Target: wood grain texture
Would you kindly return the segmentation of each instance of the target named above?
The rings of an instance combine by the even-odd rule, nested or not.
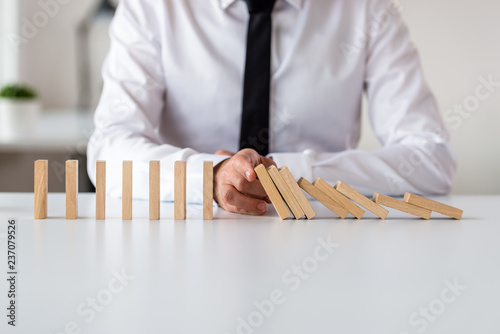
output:
[[[431,211],[405,202],[388,196],[377,193],[374,193],[372,200],[376,203],[393,209],[413,215],[427,220],[430,219]]]
[[[344,220],[349,213],[350,212],[341,206],[330,197],[322,191],[317,187],[304,178],[300,178],[298,181],[298,185],[305,191],[337,215]]]
[[[96,201],[96,205],[95,220],[104,220],[106,217],[106,161],[96,161],[96,195],[95,199]]]
[[[342,194],[363,207],[376,215],[382,219],[385,219],[389,212],[389,211],[377,204],[354,189],[341,181],[337,181],[334,187],[337,190]]]
[[[290,189],[297,200],[305,215],[307,219],[311,219],[315,217],[316,213],[307,199],[307,198],[300,187],[290,171],[288,167],[284,166],[279,169],[280,174]]]
[[[132,220],[132,210],[133,188],[132,189],[133,182],[133,161],[123,161],[122,172],[122,220]]]
[[[283,220],[290,216],[290,213],[287,206],[281,196],[264,165],[260,164],[254,169],[263,187],[275,208],[279,216]]]
[[[203,166],[203,220],[213,220],[213,161],[204,161]]]
[[[186,220],[186,161],[176,161],[174,165],[174,220]]]
[[[48,203],[48,160],[36,160],[34,163],[34,219],[47,219]]]
[[[78,215],[78,160],[67,160],[65,165],[66,183],[66,219],[77,219]]]
[[[149,220],[160,220],[160,161],[150,161],[149,166]]]
[[[276,167],[277,166],[270,166],[267,170],[272,180],[295,218],[296,219],[300,219],[305,215],[297,200]]]
[[[463,211],[457,208],[429,199],[413,194],[407,192],[404,196],[404,201],[411,204],[433,211],[447,216],[458,220],[462,219]]]
[[[359,219],[364,215],[365,211],[360,208],[356,205],[325,181],[321,178],[317,177],[313,183],[316,186],[326,194],[332,198],[333,200],[346,209],[358,219]]]

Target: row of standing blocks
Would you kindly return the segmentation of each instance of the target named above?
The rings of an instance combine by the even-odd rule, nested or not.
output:
[[[303,192],[303,190],[344,220],[349,213],[359,219],[364,215],[365,211],[359,207],[356,203],[373,213],[381,219],[385,219],[389,212],[383,206],[411,214],[424,219],[429,219],[433,211],[460,220],[464,211],[447,205],[406,192],[403,200],[398,199],[376,193],[371,200],[341,181],[332,186],[318,176],[312,183],[301,177],[297,182],[286,166],[279,168],[272,166],[266,169],[264,165],[260,165],[255,168],[257,176],[281,219],[288,218],[292,214],[295,219],[299,219],[305,216],[308,220],[313,218],[317,215]],[[34,215],[35,219],[43,219],[47,218],[48,190],[48,160],[36,160],[34,167],[34,194],[35,200]],[[186,220],[186,161],[176,161],[174,165],[174,220]],[[78,215],[78,160],[67,160],[66,165],[66,219],[76,219]],[[160,220],[160,161],[149,161],[149,219],[154,220]],[[106,161],[96,161],[96,205],[95,220],[102,220],[106,218]],[[132,199],[133,161],[123,161],[122,182],[122,219],[127,220],[132,219]],[[203,165],[203,220],[213,220],[213,161],[205,161]]]
[[[34,219],[47,219],[48,203],[48,160],[37,160],[34,164]],[[68,160],[65,165],[66,207],[66,219],[77,219],[78,215],[78,160]],[[174,165],[174,220],[186,220],[186,161],[176,161]],[[160,220],[160,161],[149,161],[149,220]],[[133,161],[123,161],[122,174],[122,220],[132,220],[133,180]],[[96,161],[96,191],[95,220],[106,220],[106,161]],[[204,161],[203,166],[203,220],[213,220],[213,161]]]

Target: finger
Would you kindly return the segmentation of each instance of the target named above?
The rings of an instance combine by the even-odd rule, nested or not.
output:
[[[241,193],[246,195],[250,195],[256,198],[264,199],[267,195],[260,181],[255,179],[253,182],[249,182],[244,178],[243,178],[238,174],[233,174],[233,179],[230,179],[229,182],[231,184]]]
[[[267,168],[271,166],[276,166],[277,168],[277,165],[275,161],[269,158],[265,157],[262,156],[261,159],[262,164]]]
[[[255,151],[250,149],[246,149],[237,153],[233,158],[234,159],[233,163],[233,167],[235,171],[244,177],[250,182],[252,182],[257,178],[254,168],[261,163],[260,155]]]
[[[241,193],[233,187],[229,187],[225,192],[223,196],[223,202],[229,206],[235,207],[239,213],[245,213],[264,214],[267,210],[267,203],[260,199],[256,199],[245,195]]]
[[[223,150],[217,150],[215,153],[215,155],[220,155],[233,156],[236,154],[234,153],[229,151]]]

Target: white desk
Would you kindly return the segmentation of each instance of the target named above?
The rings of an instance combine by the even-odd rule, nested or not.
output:
[[[500,196],[447,197],[437,199],[465,210],[462,221],[444,219],[418,220],[393,210],[384,222],[367,213],[366,219],[330,219],[335,216],[315,202],[320,218],[310,221],[278,220],[274,209],[264,217],[245,217],[217,210],[214,221],[201,221],[202,206],[188,206],[188,221],[173,221],[173,204],[162,202],[162,221],[148,221],[148,202],[134,202],[134,221],[121,221],[121,201],[108,199],[108,221],[94,221],[94,195],[80,194],[80,216],[88,217],[69,222],[64,219],[64,194],[49,194],[49,220],[33,221],[33,194],[0,194],[1,233],[5,232],[8,217],[18,218],[18,326],[14,331],[6,326],[6,280],[1,279],[1,333],[61,333],[74,322],[86,333],[274,333],[416,333],[426,325],[425,333],[498,333],[500,326],[500,214]],[[255,303],[269,298],[274,289],[283,293],[271,316],[260,318]],[[331,255],[318,246],[318,239],[326,241],[330,239],[340,245]],[[289,271],[294,264],[303,265],[312,273],[303,279]],[[123,269],[135,278],[122,285],[112,273]],[[2,273],[6,273],[6,243],[4,234],[0,244]],[[238,331],[239,317],[249,319],[258,327]],[[444,290],[456,280],[467,288],[458,291]],[[95,315],[92,319],[87,298],[97,298]],[[418,313],[428,307],[428,321]],[[325,261],[312,260],[317,256]],[[408,320],[413,316],[413,326]]]

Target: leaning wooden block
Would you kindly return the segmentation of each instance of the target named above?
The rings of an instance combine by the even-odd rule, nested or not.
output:
[[[297,200],[305,215],[307,219],[311,219],[316,216],[316,213],[309,202],[293,176],[288,168],[285,166],[279,169],[280,174],[283,178],[285,182],[288,186]]]
[[[295,219],[299,219],[305,215],[297,200],[279,172],[275,166],[270,166],[267,170],[272,180],[285,201],[293,215],[294,215]]]
[[[305,191],[341,218],[343,219],[350,213],[346,209],[342,207],[317,187],[304,178],[300,178],[298,181],[298,185]]]
[[[334,187],[337,190],[342,194],[362,206],[376,215],[382,219],[385,219],[389,211],[385,209],[371,200],[366,197],[351,187],[338,180]]]
[[[204,161],[203,166],[203,220],[213,220],[213,161]]]
[[[96,164],[96,207],[95,220],[105,220],[105,212],[106,190],[106,161],[97,161]]]
[[[324,180],[318,177],[317,177],[313,183],[316,186],[340,205],[346,209],[357,218],[360,219],[364,215],[365,211],[360,208],[355,204],[348,199]]]
[[[404,201],[411,204],[433,211],[450,217],[459,220],[462,218],[463,211],[457,208],[432,200],[416,195],[407,192],[404,197]]]
[[[65,165],[66,181],[66,219],[77,219],[78,213],[78,160],[68,160]]]
[[[149,220],[160,220],[160,161],[150,161],[149,168]]]
[[[34,163],[34,219],[47,219],[48,181],[48,160],[36,160]]]
[[[372,200],[376,203],[390,208],[410,214],[416,216],[420,217],[427,220],[430,219],[431,211],[405,202],[394,198],[377,193],[374,193]]]
[[[133,198],[132,194],[133,172],[133,161],[123,161],[122,172],[122,220],[132,220],[132,198]]]
[[[174,165],[174,220],[186,220],[186,161],[176,161]]]
[[[290,213],[287,206],[283,200],[281,196],[263,164],[260,164],[254,169],[264,189],[269,197],[277,212],[280,218],[284,219],[290,216]]]

